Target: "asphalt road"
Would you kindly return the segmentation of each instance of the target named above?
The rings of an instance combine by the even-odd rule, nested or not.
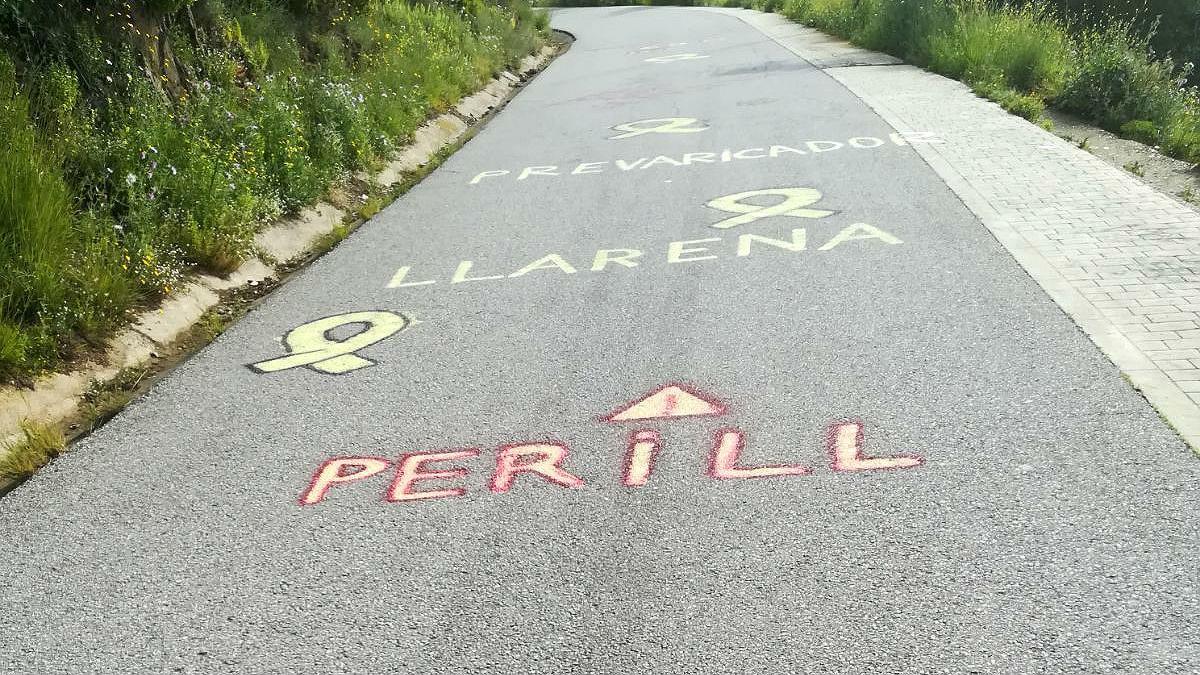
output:
[[[732,17],[690,9],[561,10],[554,22],[579,40],[443,167],[298,277],[113,421],[0,503],[0,671],[11,673],[1200,673],[1199,461],[918,158],[910,143],[939,141],[934,130],[892,130],[835,81]]]

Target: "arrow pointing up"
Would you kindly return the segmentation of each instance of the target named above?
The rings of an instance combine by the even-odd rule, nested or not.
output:
[[[712,416],[721,415],[726,412],[726,406],[722,402],[678,385],[665,385],[646,396],[615,411],[603,419],[610,422],[696,416]]]

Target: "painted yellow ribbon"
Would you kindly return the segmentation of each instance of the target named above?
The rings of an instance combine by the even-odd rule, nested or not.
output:
[[[778,188],[743,192],[714,199],[707,203],[708,207],[727,212],[742,214],[714,223],[711,228],[725,229],[752,222],[761,219],[776,216],[789,216],[815,219],[833,215],[833,211],[803,208],[816,203],[822,196],[819,191],[809,188]],[[744,200],[762,196],[773,196],[784,197],[779,203],[766,206],[744,203]]]
[[[708,126],[693,127],[700,121],[694,118],[653,118],[615,125],[612,130],[626,132],[610,137],[609,140],[616,140],[630,138],[650,133],[695,133],[707,130]]]
[[[289,351],[288,355],[249,365],[252,370],[261,373],[270,373],[300,367],[307,367],[320,372],[331,374],[343,374],[372,365],[375,363],[354,353],[381,341],[406,328],[411,322],[401,315],[385,311],[363,311],[327,317],[298,326],[285,335],[283,341]],[[328,337],[329,331],[349,324],[362,324],[366,327],[356,334],[344,340],[335,340]]]

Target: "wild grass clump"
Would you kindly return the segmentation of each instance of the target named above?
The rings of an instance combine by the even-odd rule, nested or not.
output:
[[[950,17],[939,30],[929,33],[928,65],[934,70],[973,83],[988,83],[995,90],[1008,89],[1025,94],[1035,94],[1043,98],[1054,98],[1061,90],[1072,67],[1073,55],[1070,37],[1065,27],[1041,5],[1028,5],[995,9],[981,2],[964,2],[955,6]]]
[[[1193,88],[1184,92],[1181,96],[1183,101],[1162,130],[1161,143],[1162,150],[1169,155],[1200,164],[1200,92]]]
[[[785,0],[781,14],[794,21],[801,21],[824,31],[847,37],[853,36],[862,39],[865,27],[877,11],[877,2],[873,0],[865,0],[866,4],[857,4],[840,0]]]
[[[976,94],[994,101],[1007,111],[1034,123],[1046,126],[1044,113],[1046,105],[1042,97],[1036,94],[1024,94],[1014,89],[1007,87],[999,80],[976,82],[973,86],[973,90]]]
[[[0,478],[21,480],[28,477],[66,450],[66,441],[60,429],[39,423],[25,421],[20,425],[23,438],[0,449]]]
[[[30,116],[28,100],[15,82],[12,64],[0,54],[0,152],[0,350],[0,374],[26,367],[52,363],[70,351],[78,340],[96,337],[133,298],[133,284],[119,270],[124,257],[112,231],[90,217],[76,217],[72,192],[63,177],[62,158],[42,146]]]
[[[1162,144],[1168,153],[1191,161],[1200,161],[1200,110],[1195,91],[1185,86],[1193,64],[1178,65],[1170,58],[1156,59],[1149,45],[1150,35],[1137,35],[1129,24],[1119,24],[1103,30],[1089,31],[1080,34],[1077,43],[1078,67],[1056,103],[1065,110],[1078,114],[1107,129],[1150,144]]]
[[[23,378],[68,359],[80,346],[98,342],[134,306],[170,293],[187,270],[196,266],[219,274],[233,269],[252,252],[254,234],[268,221],[314,202],[344,175],[371,166],[408,139],[422,122],[536,48],[545,37],[546,17],[521,0],[467,0],[457,5],[386,0],[165,0],[113,3],[112,11],[94,12],[95,0],[63,0],[52,3],[0,3],[0,164],[0,379]]]

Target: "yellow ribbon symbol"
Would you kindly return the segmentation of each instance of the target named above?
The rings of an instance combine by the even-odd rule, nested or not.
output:
[[[612,130],[627,132],[609,138],[609,140],[616,140],[634,137],[650,133],[695,133],[707,130],[709,126],[692,127],[700,121],[693,118],[654,118],[616,125]]]
[[[713,228],[725,229],[752,222],[761,219],[776,216],[789,216],[815,219],[833,215],[833,211],[803,208],[819,201],[822,195],[817,190],[809,188],[779,188],[744,192],[718,198],[707,202],[708,207],[723,211],[742,214],[721,221],[712,225]],[[780,203],[767,206],[745,203],[744,200],[762,196],[776,196],[784,198]]]
[[[355,352],[385,339],[407,327],[411,322],[403,316],[388,311],[363,311],[327,317],[298,326],[286,334],[283,341],[290,354],[285,356],[249,365],[252,370],[261,373],[270,373],[305,366],[317,371],[330,374],[342,374],[372,365],[374,362],[359,356]],[[329,331],[349,324],[363,324],[366,328],[343,341],[329,338]]]

